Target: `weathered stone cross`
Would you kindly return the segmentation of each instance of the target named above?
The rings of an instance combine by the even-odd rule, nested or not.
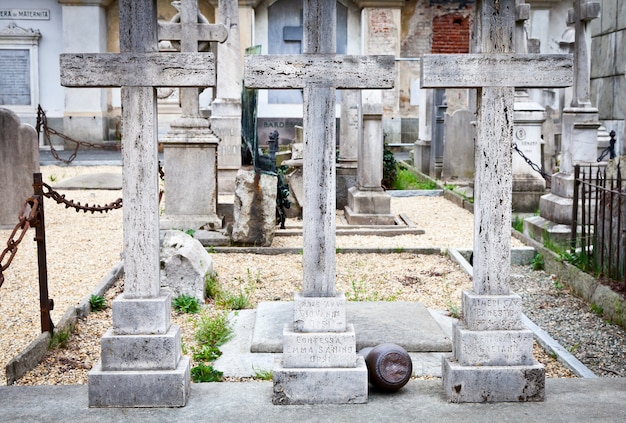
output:
[[[477,0],[474,36],[478,54],[458,55],[427,55],[422,57],[421,82],[425,88],[478,88],[477,132],[475,147],[475,202],[473,264],[473,292],[465,292],[463,296],[463,321],[454,329],[454,357],[444,361],[444,388],[452,401],[468,402],[543,400],[543,368],[532,360],[532,333],[525,330],[520,322],[521,304],[519,297],[509,292],[512,184],[512,159],[514,87],[562,87],[572,85],[572,61],[570,55],[513,54],[515,19],[515,0]]]
[[[282,404],[366,402],[367,398],[367,372],[363,362],[356,357],[356,343],[353,325],[347,325],[345,319],[345,295],[337,293],[335,287],[335,217],[336,204],[335,133],[335,88],[392,88],[395,77],[394,56],[358,56],[336,55],[336,1],[308,0],[304,2],[303,18],[304,26],[303,55],[250,55],[245,57],[244,82],[247,88],[295,88],[304,90],[304,160],[303,257],[304,277],[302,293],[297,293],[294,302],[294,324],[283,331],[283,357],[281,365],[274,370],[274,403]],[[331,353],[321,342],[331,342],[342,347]],[[306,344],[308,348],[298,348]]]
[[[120,53],[102,54],[62,54],[60,60],[62,85],[72,87],[122,87],[124,236],[125,274],[124,293],[113,302],[113,329],[103,338],[102,359],[89,375],[89,406],[184,406],[189,393],[189,359],[181,356],[180,329],[170,324],[171,292],[160,289],[157,130],[156,87],[203,87],[215,85],[215,70],[213,56],[209,53],[158,53],[156,0],[121,0],[119,4],[120,38]]]
[[[574,80],[571,107],[591,107],[590,92],[590,59],[589,47],[587,43],[587,25],[592,20],[599,17],[601,7],[600,3],[596,1],[580,0],[574,0],[574,8],[568,10],[567,21],[567,25],[575,24]]]

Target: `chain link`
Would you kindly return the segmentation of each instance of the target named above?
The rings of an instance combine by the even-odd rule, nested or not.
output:
[[[64,194],[60,194],[44,182],[42,186],[48,191],[44,191],[43,195],[54,200],[59,204],[64,204],[66,208],[74,208],[76,212],[82,211],[86,213],[89,212],[93,213],[96,212],[100,212],[100,213],[122,208],[123,202],[121,197],[110,203],[103,205],[90,205],[87,203],[82,206],[80,202],[76,202],[66,199]]]
[[[57,160],[69,164],[76,158],[80,146],[88,148],[108,150],[112,148],[103,145],[89,142],[76,140],[48,126],[46,114],[39,104],[37,114],[36,128],[38,135],[43,134],[46,141],[50,148],[51,155]],[[64,159],[58,155],[58,153],[50,139],[50,135],[56,136],[64,140],[75,144],[74,150],[70,155],[68,159]]]
[[[550,182],[551,180],[551,175],[548,174],[543,171],[540,166],[531,161],[528,157],[526,157],[524,153],[518,148],[516,143],[512,143],[512,148],[524,159],[527,164],[531,166],[532,169],[540,174],[546,181]]]
[[[39,199],[30,197],[26,200],[22,206],[18,217],[19,221],[14,228],[7,242],[7,246],[0,254],[0,288],[5,280],[3,273],[8,268],[16,254],[19,246],[28,230],[37,217],[39,206]],[[8,254],[8,257],[4,263],[3,262]],[[17,232],[20,231],[18,236],[16,237]]]

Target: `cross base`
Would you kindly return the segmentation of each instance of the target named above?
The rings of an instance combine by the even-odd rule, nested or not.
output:
[[[273,372],[273,393],[272,402],[276,405],[325,404],[358,404],[367,403],[368,397],[368,374],[366,365],[363,357],[357,356],[356,367],[350,368],[284,368],[280,359],[276,361]]]
[[[88,374],[88,385],[89,407],[185,407],[190,391],[190,361],[188,357],[182,357],[175,369],[170,370],[118,371],[104,371],[99,361]]]
[[[464,366],[448,357],[443,357],[443,384],[444,390],[450,402],[520,402],[545,401],[545,371],[544,366],[536,362],[532,365],[510,366]]]

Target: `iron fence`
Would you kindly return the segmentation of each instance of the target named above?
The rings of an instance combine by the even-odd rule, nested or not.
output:
[[[575,178],[572,220],[572,249],[580,266],[598,276],[606,278],[626,284],[626,186],[623,181],[619,161],[616,165],[599,165],[575,166]]]

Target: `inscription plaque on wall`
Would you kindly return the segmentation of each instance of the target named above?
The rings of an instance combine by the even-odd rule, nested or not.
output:
[[[0,105],[31,105],[30,71],[30,53],[28,49],[0,49]]]

